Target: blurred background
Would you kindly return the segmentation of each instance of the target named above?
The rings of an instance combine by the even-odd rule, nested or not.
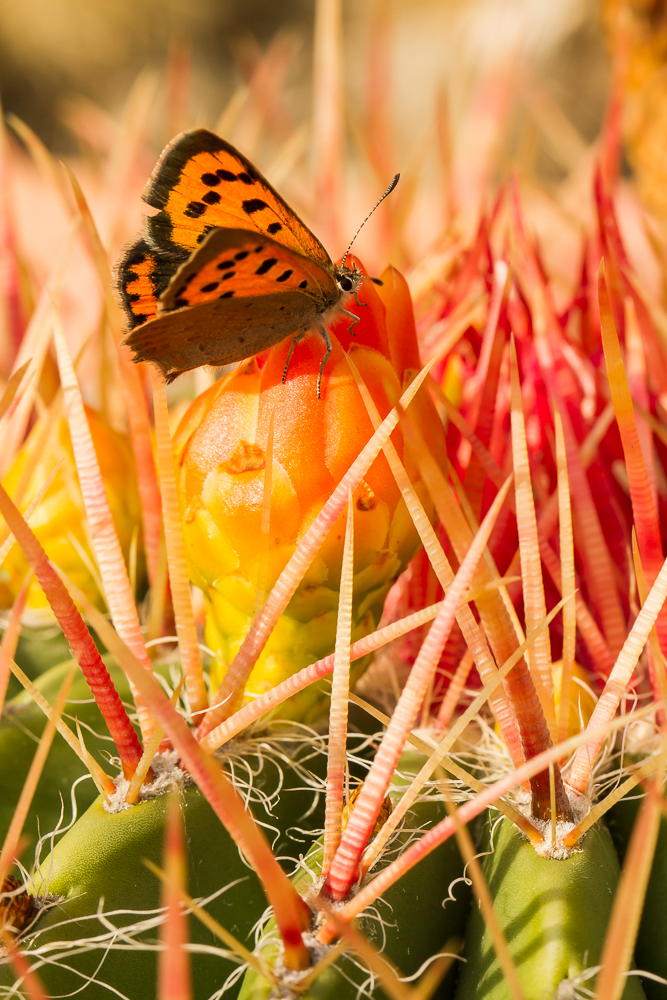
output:
[[[0,85],[5,109],[21,117],[59,154],[75,151],[77,123],[91,102],[113,115],[118,114],[139,71],[147,67],[160,72],[186,48],[192,55],[191,93],[183,110],[194,122],[215,120],[239,84],[249,84],[260,52],[279,45],[284,67],[283,85],[295,121],[307,120],[310,106],[316,2],[307,0],[134,0],[0,0]],[[362,4],[342,0],[341,9],[345,49],[345,98],[350,106],[361,105],[368,74],[374,70],[368,59],[370,37],[384,49],[391,72],[386,80],[401,130],[401,140],[409,146],[421,141],[420,129],[439,92],[448,92],[453,123],[459,124],[478,80],[515,62],[536,79],[585,139],[592,139],[599,128],[609,76],[607,55],[600,28],[600,10],[595,0],[562,0],[557,5],[538,0],[368,0]],[[563,166],[547,147],[536,151],[544,172]]]

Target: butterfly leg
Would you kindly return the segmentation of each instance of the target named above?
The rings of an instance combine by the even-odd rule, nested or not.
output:
[[[355,289],[353,295],[354,293],[354,298],[357,305],[360,306],[368,306],[368,302],[361,302],[358,297],[358,291],[359,290]]]
[[[284,385],[294,349],[297,343],[303,339],[307,331],[308,330],[303,330],[294,337],[290,345],[281,381]]]
[[[360,317],[353,313],[345,309],[342,309],[341,312],[351,318],[353,321],[348,328],[348,333],[356,336],[354,329],[360,320]],[[367,303],[359,303],[365,305]]]
[[[320,333],[325,342],[326,350],[321,363],[318,375],[317,386],[317,398],[321,400],[321,383],[323,371],[332,351],[332,345],[327,332],[323,325],[319,330]]]

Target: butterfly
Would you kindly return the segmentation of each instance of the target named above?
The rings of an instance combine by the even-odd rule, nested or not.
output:
[[[128,319],[128,332],[124,342],[134,352],[134,360],[156,363],[168,383],[186,371],[203,365],[221,366],[248,358],[294,335],[284,374],[295,343],[311,328],[318,330],[327,346],[318,377],[318,398],[322,373],[332,349],[326,326],[341,313],[358,323],[358,317],[344,307],[353,298],[365,277],[358,269],[335,264],[321,243],[251,162],[228,142],[203,128],[178,135],[163,151],[142,196],[146,204],[160,211],[144,220],[143,233],[124,250],[116,269],[117,292]],[[383,197],[396,186],[398,174]]]

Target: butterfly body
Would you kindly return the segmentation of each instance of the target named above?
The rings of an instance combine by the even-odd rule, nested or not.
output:
[[[203,365],[223,365],[247,358],[276,344],[289,335],[300,337],[312,327],[321,333],[327,346],[326,362],[330,349],[326,327],[364,281],[359,271],[335,265],[320,242],[248,160],[232,146],[206,130],[196,130],[177,137],[163,153],[142,197],[159,213],[145,219],[144,233],[127,248],[117,268],[117,288],[128,318],[129,332],[125,342],[132,350],[136,361],[154,361],[169,382],[184,371]]]

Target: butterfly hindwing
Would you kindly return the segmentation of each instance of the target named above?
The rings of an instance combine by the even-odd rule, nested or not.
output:
[[[134,353],[134,361],[153,361],[160,369],[168,383],[185,371],[204,365],[222,366],[248,358],[278,343],[295,332],[303,325],[307,327],[316,321],[318,311],[315,302],[296,291],[284,291],[262,296],[211,299],[195,307],[164,312],[131,332],[125,341]]]
[[[135,352],[135,360],[156,362],[169,382],[184,371],[203,365],[224,365],[249,357],[316,323],[319,317],[338,300],[340,293],[332,274],[317,263],[260,234],[245,230],[217,229],[209,234],[203,244],[177,271],[158,303],[158,314],[150,321],[132,331],[125,342]]]
[[[178,270],[164,293],[158,306],[159,314],[176,309],[196,308],[203,303],[215,299],[228,299],[246,297],[260,297],[292,290],[304,296],[303,306],[307,313],[309,309],[306,299],[312,300],[320,311],[324,311],[334,304],[340,294],[331,271],[275,241],[257,233],[234,229],[217,229],[208,234],[202,245]]]
[[[159,297],[167,287],[183,256],[161,255],[141,237],[125,248],[115,270],[115,284],[121,304],[126,314],[128,330],[132,330],[157,315]]]
[[[332,264],[324,247],[250,161],[223,139],[203,128],[180,134],[165,148],[142,197],[150,206],[160,209],[158,214],[146,219],[146,234],[149,241],[157,246],[178,247],[188,252],[194,251],[213,228],[247,229],[268,236],[324,266]]]

